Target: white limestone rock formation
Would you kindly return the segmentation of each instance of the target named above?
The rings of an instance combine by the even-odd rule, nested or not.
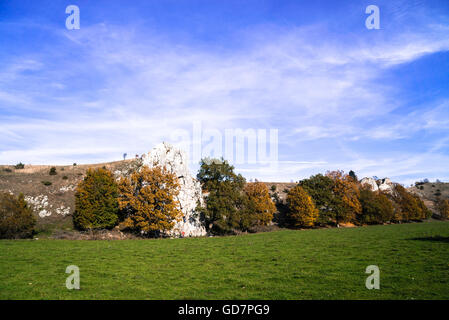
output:
[[[378,191],[379,189],[378,185],[377,184],[375,179],[370,177],[364,177],[360,182],[361,185],[363,186],[367,186],[373,191]]]
[[[178,195],[178,200],[180,204],[180,208],[183,213],[183,219],[177,223],[169,235],[175,237],[193,237],[206,235],[206,229],[199,219],[199,215],[195,210],[199,201],[202,206],[204,203],[200,182],[193,178],[189,170],[187,154],[181,150],[176,148],[169,144],[164,142],[156,146],[147,154],[143,155],[141,164],[149,167],[160,166],[165,166],[168,171],[173,173],[178,177],[180,186],[180,191]]]
[[[389,193],[392,193],[394,188],[394,184],[389,178],[385,178],[383,179],[382,179],[380,184],[379,186],[379,190],[382,191]]]

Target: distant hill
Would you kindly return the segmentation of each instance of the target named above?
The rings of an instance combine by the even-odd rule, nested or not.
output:
[[[416,194],[423,199],[424,203],[428,206],[431,211],[437,214],[436,207],[436,203],[441,199],[449,199],[449,183],[437,182],[428,182],[426,183],[422,182],[418,182],[414,186],[407,189],[408,191]]]
[[[38,216],[37,229],[40,231],[50,231],[57,229],[71,230],[73,227],[71,215],[74,210],[74,199],[75,189],[77,185],[83,178],[89,168],[97,168],[104,167],[114,172],[127,170],[132,167],[135,159],[105,163],[95,164],[61,166],[41,165],[27,165],[22,169],[17,169],[13,166],[0,165],[0,191],[8,192],[17,195],[21,193],[25,195],[27,202],[34,208],[34,213]],[[56,175],[50,175],[50,168],[56,167]]]

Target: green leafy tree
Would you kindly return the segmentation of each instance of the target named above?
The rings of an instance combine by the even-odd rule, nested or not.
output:
[[[206,158],[201,160],[200,167],[197,177],[201,184],[205,197],[205,207],[198,209],[201,213],[205,222],[207,230],[212,233],[219,234],[231,233],[243,228],[250,227],[246,220],[242,218],[242,214],[247,203],[243,191],[246,181],[242,175],[234,173],[234,167],[223,159],[210,159]]]
[[[358,181],[358,177],[357,176],[353,170],[350,170],[348,174],[350,178],[351,177],[356,183]]]
[[[0,239],[8,239],[29,238],[33,236],[36,220],[33,215],[32,210],[28,205],[24,198],[23,194],[21,194],[16,198],[15,196],[8,193],[0,193]]]
[[[117,225],[119,218],[118,213],[119,209],[118,198],[118,186],[111,172],[102,168],[88,170],[85,178],[78,184],[75,195],[75,211],[73,215],[73,220],[75,227],[81,230],[104,229],[109,229]]]
[[[312,198],[314,202],[316,207],[319,211],[319,214],[317,222],[320,224],[327,224],[335,220],[335,211],[333,208],[335,202],[333,190],[334,184],[333,180],[330,178],[321,174],[316,174],[307,179],[301,180],[299,184]]]
[[[390,221],[394,218],[394,207],[392,203],[384,193],[377,191],[373,191],[367,188],[362,188],[360,191],[360,201],[362,208],[362,213],[358,216],[360,223],[369,224],[378,224]]]

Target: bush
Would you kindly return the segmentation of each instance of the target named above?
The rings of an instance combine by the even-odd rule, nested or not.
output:
[[[54,167],[52,167],[49,172],[49,175],[56,175],[57,173],[56,168]]]
[[[448,219],[449,217],[449,200],[445,199],[444,200],[440,200],[438,204],[438,210],[440,214],[441,218],[446,219]]]
[[[200,163],[200,168],[196,178],[201,182],[203,190],[206,194],[204,208],[199,207],[198,209],[201,213],[206,224],[206,229],[210,232],[217,234],[235,233],[236,230],[246,229],[249,227],[248,220],[249,218],[244,215],[248,212],[244,209],[247,202],[243,193],[243,189],[246,181],[242,175],[233,173],[234,167],[229,164],[226,160],[211,159],[202,159]]]
[[[6,239],[29,238],[33,236],[34,228],[36,221],[33,215],[32,210],[27,204],[22,193],[17,198],[7,193],[0,193],[0,238]]]
[[[244,190],[247,200],[246,209],[246,213],[243,213],[243,216],[247,215],[250,223],[251,227],[257,226],[258,225],[265,226],[271,223],[273,219],[273,215],[276,210],[275,205],[271,199],[268,188],[264,183],[260,182],[253,183],[249,183],[245,185]]]
[[[20,163],[17,164],[13,167],[16,169],[24,169],[25,165],[24,164],[20,162]]]
[[[118,213],[118,186],[111,172],[103,169],[89,169],[84,179],[78,184],[75,195],[75,210],[73,216],[73,221],[76,228],[81,230],[104,229],[109,229],[115,226],[119,222]]]
[[[62,178],[63,180],[67,180],[69,178],[67,176],[63,176]]]
[[[299,185],[290,190],[287,196],[288,216],[290,222],[292,226],[297,227],[312,227],[315,223],[318,217],[318,212],[312,199],[308,193]]]
[[[173,228],[176,222],[182,219],[182,214],[179,203],[176,198],[179,192],[179,185],[178,178],[172,173],[168,172],[165,168],[157,167],[150,168],[144,167],[138,172],[133,172],[130,178],[122,178],[119,183],[120,196],[119,201],[120,209],[124,210],[125,216],[124,225],[130,229],[136,231],[152,236],[161,236]]]
[[[394,215],[394,208],[392,203],[386,195],[381,192],[376,191],[372,191],[369,189],[363,188],[360,192],[360,201],[362,208],[362,213],[358,217],[360,223],[371,224],[378,224],[393,220]]]
[[[8,172],[9,173],[13,171],[9,168],[3,168],[3,169],[4,172]]]
[[[42,184],[46,186],[48,186],[52,185],[52,182],[48,181],[41,181]]]

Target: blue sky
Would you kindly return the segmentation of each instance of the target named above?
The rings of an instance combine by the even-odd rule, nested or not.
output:
[[[315,173],[336,169],[355,170],[359,177],[368,176],[388,177],[405,184],[425,178],[449,181],[449,1],[393,1],[280,1],[195,1],[191,0],[155,1],[3,1],[0,5],[0,163],[64,164],[101,162],[119,160],[124,152],[130,155],[146,153],[158,142],[171,140],[176,130],[192,131],[192,123],[199,120],[203,129],[278,129],[278,167],[273,168],[262,165],[235,165],[246,177],[270,181],[295,181]],[[80,30],[67,30],[65,7],[75,3],[80,9]],[[380,30],[368,30],[365,26],[367,5],[377,5],[380,9]]]

